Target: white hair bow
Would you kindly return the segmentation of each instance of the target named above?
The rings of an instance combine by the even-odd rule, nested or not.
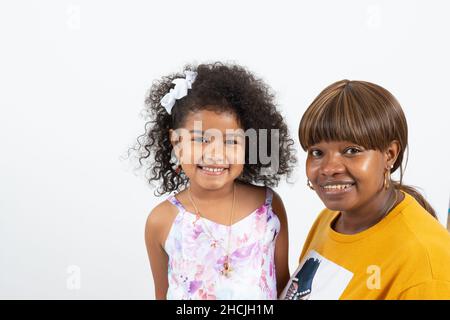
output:
[[[170,90],[160,101],[161,105],[166,109],[169,114],[171,114],[171,111],[177,99],[179,99],[187,95],[188,91],[192,87],[192,83],[194,82],[198,72],[190,71],[189,70],[184,72],[186,76],[186,79],[181,78],[177,78],[172,81],[176,86]]]

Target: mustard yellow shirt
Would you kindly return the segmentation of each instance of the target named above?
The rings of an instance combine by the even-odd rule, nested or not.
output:
[[[300,257],[300,265],[289,282],[281,297],[285,299],[450,299],[450,234],[442,225],[420,206],[416,200],[405,192],[405,197],[385,218],[372,227],[357,234],[349,235],[338,233],[330,227],[339,212],[326,209],[322,211],[310,231]]]

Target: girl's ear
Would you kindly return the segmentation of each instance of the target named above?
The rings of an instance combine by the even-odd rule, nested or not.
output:
[[[173,148],[175,148],[176,145],[179,141],[178,137],[176,133],[173,129],[169,129],[169,138]]]
[[[397,140],[393,140],[386,149],[385,152],[386,167],[389,168],[391,168],[394,164],[396,161],[401,150],[401,148],[400,144]]]
[[[181,135],[178,134],[178,132],[172,129],[169,129],[169,136],[170,142],[173,148],[174,153],[175,151],[175,156],[179,159],[181,156],[181,150],[179,143],[180,143],[182,139]]]
[[[176,129],[177,130],[169,129],[169,138],[171,143],[174,148],[183,140],[183,135],[187,134],[186,133],[186,130]]]

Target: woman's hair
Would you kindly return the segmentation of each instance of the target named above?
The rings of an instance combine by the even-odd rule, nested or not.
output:
[[[294,141],[289,137],[287,126],[277,109],[274,100],[274,95],[269,87],[260,79],[243,67],[236,65],[217,62],[210,64],[201,64],[197,66],[186,65],[182,72],[163,77],[158,81],[154,82],[145,101],[145,112],[150,115],[150,120],[145,125],[145,133],[138,137],[136,146],[132,149],[138,152],[139,163],[142,168],[142,160],[149,158],[151,160],[147,169],[151,172],[148,181],[162,182],[154,194],[160,195],[181,189],[187,185],[189,179],[184,175],[178,173],[173,166],[171,157],[173,148],[169,135],[169,130],[181,128],[189,113],[201,110],[210,110],[218,112],[232,112],[236,117],[243,130],[252,129],[267,129],[267,137],[257,134],[257,146],[260,147],[260,139],[267,139],[267,154],[273,155],[274,152],[279,152],[277,172],[267,173],[266,169],[272,164],[262,164],[258,151],[257,161],[248,162],[249,146],[246,141],[245,152],[246,156],[243,171],[238,180],[247,183],[262,184],[266,186],[277,186],[281,175],[290,175],[296,160],[293,148]],[[186,96],[176,101],[170,115],[160,102],[173,86],[172,81],[177,78],[185,78],[183,71],[197,71],[197,76]],[[271,143],[271,129],[278,129],[279,150],[272,150]]]
[[[384,88],[370,82],[342,80],[334,83],[327,87],[319,94],[305,112],[301,120],[299,128],[299,138],[302,148],[306,151],[308,147],[323,141],[350,141],[368,149],[385,151],[392,141],[397,140],[400,145],[400,152],[391,170],[391,174],[400,168],[400,181],[393,183],[394,187],[404,191],[412,196],[431,214],[436,217],[434,209],[416,189],[402,184],[403,175],[405,169],[402,165],[405,151],[407,147],[408,133],[407,121],[400,105],[394,96]]]

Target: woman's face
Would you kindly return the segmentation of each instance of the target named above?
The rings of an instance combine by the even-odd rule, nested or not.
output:
[[[201,110],[194,113],[190,113],[187,117],[182,128],[175,130],[171,130],[171,140],[174,147],[175,154],[180,161],[183,171],[188,177],[191,183],[208,190],[217,190],[232,182],[240,175],[243,170],[245,158],[245,139],[244,132],[234,114],[229,112],[218,112],[207,110]]]
[[[384,174],[391,161],[387,158],[389,154],[375,150],[367,150],[360,146],[348,141],[341,141],[325,142],[323,141],[308,148],[308,152],[306,164],[306,173],[314,188],[320,198],[328,209],[338,211],[349,211],[358,210],[367,206],[378,193],[383,190],[384,184]]]

